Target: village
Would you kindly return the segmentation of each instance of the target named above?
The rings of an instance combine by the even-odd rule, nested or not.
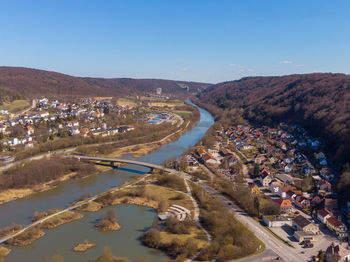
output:
[[[213,147],[198,147],[192,152],[183,157],[180,161],[185,161],[187,168],[194,170],[203,165],[234,185],[238,173],[242,173],[245,178],[245,185],[255,206],[259,209],[257,217],[264,226],[285,244],[300,250],[300,254],[307,254],[316,259],[320,256],[325,256],[328,260],[332,257],[337,256],[343,261],[350,258],[350,249],[348,245],[348,232],[346,219],[350,210],[348,202],[347,207],[341,209],[332,186],[334,177],[323,149],[321,142],[313,138],[301,127],[280,123],[279,128],[239,126],[229,127],[217,131],[214,137]]]
[[[6,163],[15,159],[11,156],[15,148],[18,151],[28,148],[32,148],[38,144],[51,140],[56,140],[60,138],[66,138],[78,136],[83,137],[106,137],[128,132],[134,130],[134,124],[140,122],[158,125],[164,123],[169,123],[173,125],[183,120],[180,116],[160,109],[154,110],[150,113],[145,110],[140,110],[131,105],[125,104],[120,105],[115,101],[86,98],[77,99],[73,102],[65,102],[55,99],[40,98],[32,100],[32,107],[19,114],[11,114],[6,110],[0,112],[1,117],[0,124],[0,137],[1,141],[0,146],[4,154],[0,156],[0,160]]]

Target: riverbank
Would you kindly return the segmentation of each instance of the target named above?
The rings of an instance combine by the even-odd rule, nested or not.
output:
[[[38,227],[33,227],[26,230],[22,233],[6,241],[7,244],[14,246],[20,246],[20,247],[29,245],[33,243],[37,240],[47,234]]]
[[[111,157],[115,158],[124,155],[132,154],[136,158],[146,155],[159,148],[163,145],[172,142],[176,140],[183,134],[187,132],[191,129],[198,123],[199,119],[195,119],[195,122],[189,120],[185,123],[182,124],[186,125],[181,129],[176,130],[178,131],[172,133],[157,141],[139,144],[122,147],[117,149],[111,153],[106,155],[99,154],[98,156]],[[75,177],[76,173],[72,172],[57,179],[41,184],[26,188],[12,189],[5,190],[0,192],[0,204],[2,204],[15,200],[23,198],[28,197],[34,194],[50,190],[55,188],[64,182]],[[111,169],[113,167],[103,166],[97,166],[98,170],[101,172]],[[91,174],[90,176],[95,175]]]
[[[152,223],[155,213],[153,209],[146,208],[133,205],[124,205],[123,203],[109,208],[117,210],[122,229],[116,233],[105,234],[96,230],[93,226],[104,211],[87,213],[84,213],[84,218],[80,221],[67,224],[57,229],[50,231],[48,236],[36,242],[30,250],[21,248],[14,248],[12,253],[7,258],[9,262],[21,261],[29,257],[36,261],[49,258],[59,250],[59,254],[67,261],[73,261],[82,262],[94,257],[98,257],[103,251],[103,246],[110,246],[116,254],[133,260],[142,257],[150,261],[160,262],[166,259],[163,252],[154,252],[147,248],[139,242],[140,233],[144,228],[148,228]],[[66,208],[68,203],[75,199],[80,199],[81,196],[96,195],[102,192],[110,190],[123,183],[135,177],[135,173],[131,170],[136,167],[127,165],[125,169],[123,169],[105,172],[100,175],[89,178],[82,181],[70,181],[65,183],[57,190],[53,190],[47,193],[42,193],[37,196],[17,201],[1,206],[3,216],[0,219],[3,227],[12,223],[27,224],[29,216],[36,210],[49,209],[53,207],[62,208]],[[177,141],[163,146],[159,149],[148,155],[140,158],[141,161],[157,164],[161,164],[165,160],[181,155],[186,149],[194,145],[202,136],[212,123],[214,119],[205,111],[199,108],[201,115],[201,119],[195,128],[184,135]],[[75,254],[71,249],[78,243],[82,243],[86,238],[93,239],[98,246],[81,254]],[[70,206],[75,206],[75,202]]]
[[[73,222],[82,218],[83,218],[83,215],[80,213],[72,211],[66,211],[43,222],[40,226],[40,228],[51,229],[52,229],[64,224]],[[57,212],[60,212],[62,210],[57,210]]]
[[[4,262],[6,258],[6,256],[7,256],[11,253],[11,249],[7,248],[3,246],[0,246],[0,262]]]
[[[2,204],[15,200],[27,197],[36,193],[44,192],[45,191],[56,188],[58,185],[72,178],[76,175],[76,172],[72,172],[70,173],[65,175],[57,179],[38,185],[33,186],[30,188],[10,189],[1,191],[0,194],[0,204]]]

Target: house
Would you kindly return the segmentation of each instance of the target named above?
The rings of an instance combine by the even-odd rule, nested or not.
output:
[[[57,123],[56,126],[56,128],[61,129],[63,128],[63,125],[61,123]]]
[[[280,199],[273,199],[273,201],[277,203],[280,207],[282,212],[290,213],[292,210],[292,204],[290,200],[286,199],[278,198]]]
[[[286,226],[284,225],[292,226],[292,220],[283,216],[263,216],[263,222],[264,222],[266,226],[271,227],[279,227]]]
[[[70,136],[76,135],[80,134],[80,130],[79,129],[71,128],[70,128],[68,132]]]
[[[287,193],[288,191],[292,191],[295,195],[302,195],[302,192],[298,190],[297,190],[295,186],[287,185],[281,187],[279,192],[279,196],[283,198],[287,198]],[[290,192],[289,195],[290,193],[290,197],[293,196],[293,194],[292,196]]]
[[[299,243],[306,242],[316,242],[318,238],[318,236],[312,233],[301,231],[295,231],[293,235],[296,238]]]
[[[350,260],[350,251],[346,249],[346,248],[339,244],[338,245],[334,245],[333,242],[326,250],[326,261],[335,261],[344,262],[348,260]]]
[[[72,122],[72,126],[75,127],[79,127],[79,122],[77,120],[73,120]]]
[[[321,196],[317,195],[313,197],[311,201],[311,204],[314,206],[319,205],[323,200],[323,198]]]
[[[298,195],[297,195],[294,200],[294,202],[295,206],[299,207],[301,209],[306,209],[310,208],[311,204],[309,199],[305,198],[304,196]]]
[[[213,156],[208,153],[204,153],[206,154],[202,155],[201,160],[204,163],[215,164],[219,163],[218,162]]]
[[[3,135],[6,131],[6,125],[2,125],[1,123],[0,128],[0,133],[3,133]]]
[[[267,187],[268,187],[270,183],[271,183],[273,179],[272,178],[269,174],[265,173],[264,174],[260,176],[260,182],[262,186]]]
[[[317,219],[324,224],[326,224],[328,218],[331,217],[331,213],[325,209],[322,209],[318,211],[317,214]]]
[[[254,183],[250,183],[249,182],[248,187],[251,193],[257,195],[261,194],[260,188]]]
[[[221,148],[220,154],[224,157],[232,155],[234,155],[234,154],[231,150],[227,148],[223,148],[222,150]]]
[[[277,173],[279,174],[275,174],[275,177],[280,180],[284,183],[290,184],[294,184],[295,178],[290,175],[281,173]]]
[[[25,132],[27,136],[32,136],[30,135],[34,134],[34,128],[31,126],[26,126],[25,128]]]
[[[85,127],[80,130],[80,134],[85,137],[87,136],[90,131],[89,128]]]
[[[13,138],[8,140],[2,143],[5,145],[14,146],[15,146],[20,144],[20,140],[17,138]]]
[[[67,121],[66,123],[65,121],[65,126],[68,127],[73,127],[73,125],[72,121]]]
[[[272,194],[273,193],[279,194],[279,192],[281,188],[283,185],[279,182],[275,181],[277,182],[271,182],[269,185],[269,190]]]
[[[199,157],[201,157],[206,153],[207,153],[205,150],[201,148],[197,148],[195,152]]]
[[[285,165],[283,171],[284,169],[284,172],[288,173],[292,171],[293,169],[291,165],[289,164],[287,165]]]
[[[259,155],[257,156],[256,156],[254,161],[256,165],[257,164],[261,164],[266,161],[266,157],[263,155]]]
[[[326,159],[322,159],[321,161],[320,159],[320,165],[324,166],[328,166],[326,165],[328,164]]]
[[[300,215],[293,219],[293,226],[296,230],[297,231],[302,231],[307,233],[318,234],[320,233],[319,227],[301,215]]]
[[[259,176],[267,175],[270,175],[270,172],[265,168],[264,168],[260,171]]]
[[[237,158],[233,155],[227,155],[229,156],[225,156],[224,158],[227,162],[230,168],[231,167],[237,162]]]
[[[42,118],[50,116],[49,115],[49,113],[45,111],[39,113],[39,117],[43,117]]]
[[[296,196],[296,195],[292,190],[288,190],[287,192],[286,190],[286,194],[285,198],[291,200],[289,201],[294,201],[294,200]]]
[[[333,216],[330,217],[326,219],[326,224],[328,228],[335,232],[337,236],[341,239],[343,239],[347,237],[347,228],[343,223]]]
[[[324,153],[322,152],[317,152],[319,153],[315,153],[314,155],[317,160],[325,159],[326,158]]]
[[[324,208],[327,209],[337,209],[338,207],[338,203],[337,199],[327,198],[325,199],[324,200]]]
[[[318,183],[318,187],[321,191],[322,190],[329,192],[331,191],[331,184],[327,181],[323,179],[319,181]]]

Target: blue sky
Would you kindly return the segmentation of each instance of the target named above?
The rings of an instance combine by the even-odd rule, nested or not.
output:
[[[350,73],[350,1],[324,0],[200,0],[106,0],[102,1],[56,0],[35,1],[3,0],[0,3],[0,65],[29,67],[61,72],[77,76],[114,77],[157,78],[198,81],[217,83],[240,78],[244,76],[265,75],[282,75],[295,73],[334,72]]]

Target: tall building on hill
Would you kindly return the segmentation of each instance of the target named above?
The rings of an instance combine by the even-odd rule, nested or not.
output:
[[[157,88],[156,90],[156,94],[159,95],[161,95],[162,91],[162,88]]]

